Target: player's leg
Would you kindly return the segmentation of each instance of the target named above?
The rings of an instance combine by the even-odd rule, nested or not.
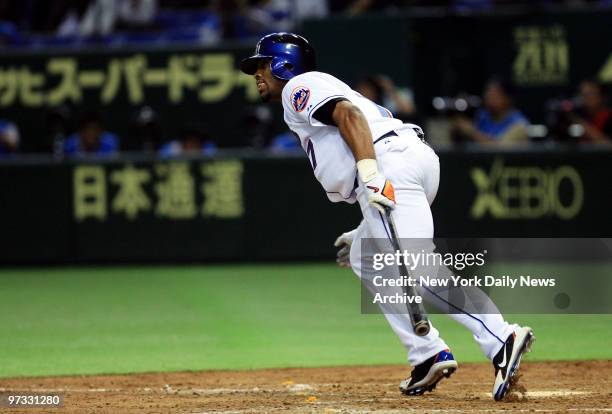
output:
[[[440,338],[437,329],[432,325],[430,331],[427,336],[422,337],[415,334],[408,313],[398,313],[396,308],[380,304],[381,311],[394,331],[408,351],[408,360],[414,368],[410,377],[400,383],[400,390],[406,395],[419,395],[427,391],[432,391],[440,380],[444,377],[448,377],[457,369],[457,364],[444,341]],[[364,287],[372,287],[371,280],[375,273],[373,267],[373,257],[374,251],[370,252],[364,240],[372,238],[367,224],[364,220],[359,227],[353,241],[350,257],[352,269],[360,278]]]
[[[412,248],[405,245],[415,239],[415,245],[421,247],[425,240],[433,238],[434,230],[430,205],[437,193],[439,182],[439,161],[432,149],[423,143],[415,142],[411,144],[378,154],[379,161],[383,174],[391,180],[395,187],[396,207],[392,213],[396,224],[398,234],[404,244],[403,248]],[[461,306],[453,306],[444,295],[439,295],[432,288],[422,291],[425,298],[440,309],[449,310],[450,316],[468,328],[487,357],[492,359],[504,342],[501,338],[505,338],[510,335],[515,327],[505,322],[499,313],[476,315],[471,312],[463,312]],[[366,200],[361,200],[364,216],[374,237],[381,238],[389,237],[384,218],[376,209],[364,204]],[[480,291],[484,297],[477,298],[485,305],[490,302],[486,309],[496,309],[488,297]],[[398,136],[394,140],[403,140],[405,136]]]
[[[468,328],[484,354],[495,364],[496,378],[493,393],[495,399],[501,399],[506,394],[511,377],[519,366],[522,353],[529,348],[533,340],[533,334],[530,328],[523,328],[505,321],[495,305],[489,297],[479,289],[462,289],[463,297],[462,303],[453,303],[452,296],[426,287],[422,292],[425,299],[440,309],[445,309],[451,318]],[[437,157],[427,145],[408,145],[403,151],[389,151],[379,155],[379,159],[384,174],[394,183],[397,206],[393,213],[400,238],[433,238],[433,222],[429,206],[433,201],[438,190],[439,178],[439,163]],[[384,223],[373,208],[366,211],[370,223]],[[376,237],[382,234],[379,230]],[[508,369],[502,369],[507,365]]]
[[[415,366],[448,347],[439,336],[437,329],[432,326],[430,332],[427,336],[421,337],[414,334],[409,316],[405,313],[399,314],[392,313],[395,309],[390,309],[381,304],[380,308],[392,328],[408,351],[408,360],[411,365]],[[371,281],[375,274],[373,266],[373,255],[375,251],[366,251],[369,249],[362,242],[363,239],[372,239],[373,237],[366,222],[363,220],[358,229],[351,247],[351,252],[350,257],[352,269],[362,281],[363,285],[367,288],[371,286]]]
[[[414,368],[411,377],[401,383],[400,388],[405,394],[420,394],[427,390],[432,390],[443,376],[449,376],[457,368],[457,364],[444,341],[440,338],[437,330],[433,326],[428,336],[420,337],[414,333],[410,319],[403,305],[392,305],[383,313],[409,351],[409,361]],[[433,235],[433,221],[429,207],[429,203],[422,184],[409,186],[411,188],[396,187],[396,194],[397,206],[393,213],[397,224],[399,219],[403,230],[402,237],[407,237],[431,239]],[[358,191],[358,197],[365,219],[363,225],[367,228],[363,231],[364,236],[378,241],[383,245],[388,241],[388,233],[384,216],[368,204],[363,191]],[[373,251],[365,260],[360,260],[355,266],[365,266],[369,268],[361,275],[366,275],[371,265]],[[381,160],[384,164],[396,162],[401,162],[405,167],[406,163],[405,158],[401,159],[387,158],[383,156]],[[353,245],[352,253],[357,259],[359,246]],[[388,246],[379,246],[376,252],[384,251]],[[387,273],[396,269],[385,269]],[[386,289],[385,294],[393,293]],[[433,178],[435,182],[437,187],[437,178]],[[398,288],[400,295],[402,290]]]

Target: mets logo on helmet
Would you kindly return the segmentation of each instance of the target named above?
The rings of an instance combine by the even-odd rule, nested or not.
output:
[[[291,103],[293,107],[296,112],[301,112],[306,108],[311,92],[307,87],[303,86],[299,86],[294,88],[291,94]]]

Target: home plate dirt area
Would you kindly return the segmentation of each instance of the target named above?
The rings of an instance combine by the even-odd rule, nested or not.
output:
[[[523,363],[516,392],[507,401],[497,403],[492,400],[493,367],[489,364],[462,364],[452,377],[442,381],[434,392],[417,397],[405,397],[398,390],[399,381],[409,373],[409,368],[401,366],[387,366],[273,369],[246,371],[220,371],[34,378],[0,379],[0,391],[23,391],[41,393],[59,393],[64,395],[64,407],[41,410],[30,408],[17,410],[0,408],[0,412],[103,413],[298,413],[390,413],[475,413],[498,412],[553,413],[612,413],[612,361],[582,361],[578,362],[553,362]]]

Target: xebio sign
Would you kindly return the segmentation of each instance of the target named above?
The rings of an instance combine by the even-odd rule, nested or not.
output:
[[[580,175],[574,167],[568,165],[564,165],[554,168],[545,168],[534,166],[505,166],[502,159],[497,158],[488,172],[481,168],[472,168],[470,173],[472,181],[478,192],[471,207],[470,213],[472,218],[478,220],[488,215],[497,219],[534,219],[553,216],[566,220],[574,218],[582,209],[584,198],[584,192],[583,183]]]

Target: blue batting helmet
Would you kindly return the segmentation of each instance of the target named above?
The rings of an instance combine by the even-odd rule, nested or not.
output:
[[[253,75],[257,70],[259,60],[264,59],[271,59],[270,67],[272,73],[276,78],[287,81],[298,75],[315,69],[315,54],[314,50],[307,40],[301,36],[295,34],[282,32],[267,35],[260,39],[256,46],[254,55],[243,60],[240,65],[240,69],[246,74]]]

